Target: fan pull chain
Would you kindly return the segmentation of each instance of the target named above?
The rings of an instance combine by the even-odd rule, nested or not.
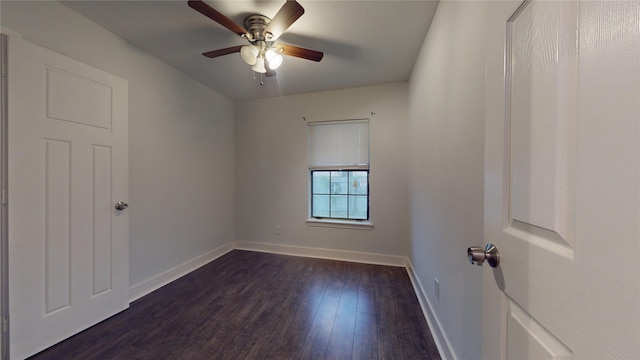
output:
[[[264,85],[263,76],[262,72],[261,74],[260,72],[260,78],[259,83],[260,85]],[[253,80],[257,80],[256,76],[256,72],[254,71],[252,71],[253,76]]]

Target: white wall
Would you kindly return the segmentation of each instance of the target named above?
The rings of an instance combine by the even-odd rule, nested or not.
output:
[[[235,234],[238,241],[389,255],[404,256],[408,253],[407,158],[408,84],[403,82],[384,85],[242,102],[236,103],[236,203]],[[341,229],[309,226],[305,223],[308,213],[308,172],[307,121],[353,119],[370,117],[370,212],[374,230]],[[275,225],[281,226],[281,235],[274,235]]]
[[[482,269],[469,264],[466,257],[466,247],[483,244],[484,71],[484,4],[480,2],[441,1],[439,5],[410,80],[410,209],[410,257],[414,270],[434,313],[446,353],[450,352],[452,357],[462,359],[480,358],[481,351]],[[440,281],[440,295],[438,300],[435,295],[434,277]]]
[[[2,26],[18,33],[26,40],[86,63],[128,80],[129,87],[130,195],[129,201],[130,223],[130,281],[132,285],[140,283],[233,240],[234,135],[233,104],[222,96],[142,51],[57,2],[21,2],[17,3],[1,1]]]

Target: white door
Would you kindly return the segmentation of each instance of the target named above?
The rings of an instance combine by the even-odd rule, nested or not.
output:
[[[17,38],[10,37],[8,46],[9,224],[9,285],[10,349],[11,358],[24,358],[42,350],[128,307],[128,211],[115,210],[114,203],[127,200],[128,192],[128,138],[127,81]]]
[[[495,269],[484,264],[483,327],[483,359],[619,359],[640,357],[640,4],[636,1],[541,1],[528,3],[494,2],[488,12],[489,39],[487,46],[485,189],[485,241],[497,245],[502,263]]]

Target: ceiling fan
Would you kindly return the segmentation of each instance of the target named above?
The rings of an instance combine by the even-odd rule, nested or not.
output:
[[[324,57],[322,52],[274,42],[304,13],[304,9],[296,0],[288,0],[280,9],[272,19],[260,14],[254,14],[247,16],[244,20],[244,27],[239,25],[201,0],[189,0],[187,5],[247,40],[251,44],[242,46],[235,46],[202,53],[205,57],[213,58],[239,52],[243,60],[256,72],[270,76],[275,76],[275,70],[283,61],[282,55],[292,56],[318,62]]]

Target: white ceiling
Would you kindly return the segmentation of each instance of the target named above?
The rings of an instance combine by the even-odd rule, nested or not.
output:
[[[260,74],[254,74],[237,53],[212,59],[202,56],[202,52],[238,45],[245,45],[246,41],[188,6],[186,1],[62,1],[65,5],[199,81],[230,99],[236,101],[297,94],[408,80],[416,58],[438,3],[433,0],[351,1],[297,0],[305,9],[305,13],[277,41],[324,52],[324,57],[320,63],[286,56],[276,76],[264,79],[264,84],[260,86]],[[206,1],[210,5],[242,26],[245,16],[256,12],[272,18],[285,1],[255,1]]]

